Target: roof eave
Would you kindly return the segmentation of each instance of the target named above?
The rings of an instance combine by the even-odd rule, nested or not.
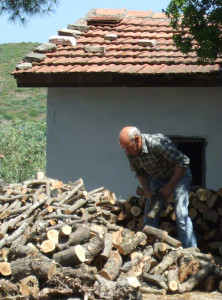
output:
[[[16,79],[18,87],[118,87],[122,86],[135,87],[162,87],[166,86],[171,87],[211,87],[222,86],[222,72],[180,74],[176,73],[160,74],[146,74],[114,73],[108,72],[104,73],[86,72],[82,73],[78,72],[79,73],[55,73],[51,74],[35,73],[20,73],[13,75]]]

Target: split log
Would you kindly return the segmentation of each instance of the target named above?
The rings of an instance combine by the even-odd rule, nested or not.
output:
[[[151,235],[156,237],[157,238],[162,242],[165,242],[171,246],[174,246],[172,247],[177,248],[181,246],[182,244],[181,242],[169,236],[167,232],[150,226],[145,226],[145,229],[144,227],[143,231],[147,236]]]
[[[141,232],[137,232],[131,239],[126,239],[121,243],[115,246],[121,254],[126,255],[132,252],[136,247],[147,239],[145,234]]]
[[[210,263],[210,264],[205,265],[199,272],[190,278],[185,282],[180,285],[179,292],[182,293],[191,291],[196,286],[205,278],[210,274],[213,269],[213,264]]]
[[[79,245],[75,245],[77,246],[69,247],[71,248],[59,252],[54,254],[53,257],[53,258],[55,261],[63,266],[75,266],[80,264],[85,261],[85,256],[86,252],[83,246]]]
[[[188,255],[181,258],[179,264],[178,277],[180,282],[183,282],[188,279],[188,277],[193,276],[198,272],[200,268],[200,264],[198,260],[192,256]]]
[[[122,258],[118,251],[112,251],[104,267],[99,273],[101,276],[109,280],[115,280],[119,274],[120,269],[122,265]]]

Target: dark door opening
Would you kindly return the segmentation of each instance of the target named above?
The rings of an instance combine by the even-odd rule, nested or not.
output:
[[[205,153],[206,143],[205,139],[201,138],[190,138],[174,137],[170,136],[171,139],[175,144],[179,150],[189,157],[190,161],[190,166],[192,174],[193,179],[192,180],[192,187],[196,188],[197,187],[205,187],[206,182],[205,181],[206,178],[205,173]]]

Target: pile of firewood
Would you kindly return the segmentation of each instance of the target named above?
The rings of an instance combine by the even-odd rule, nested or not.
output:
[[[29,180],[19,184],[0,185],[0,299],[55,299],[63,297],[74,297],[78,299],[148,299],[150,294],[182,293],[201,288],[207,291],[218,290],[222,291],[222,270],[210,253],[202,253],[199,248],[193,248],[183,249],[180,242],[171,234],[169,228],[175,225],[169,225],[163,230],[147,226],[142,230],[143,211],[145,199],[141,189],[137,189],[137,195],[126,200],[118,200],[112,192],[102,187],[89,192],[85,190],[83,180],[80,179],[73,183],[64,184],[63,182],[45,177],[43,173],[38,173],[37,179]],[[209,205],[209,201],[198,198],[202,203]],[[171,202],[167,202],[162,214],[163,219],[167,206]],[[192,204],[197,196],[192,194]],[[174,209],[169,209],[170,217]],[[198,209],[196,219],[200,218]]]
[[[194,191],[190,191],[189,215],[192,220],[197,238],[199,248],[205,253],[209,252],[213,254],[222,265],[222,188],[217,191],[201,188],[199,188]],[[146,197],[142,189],[138,187],[136,192],[136,196],[134,195],[122,202],[122,210],[117,219],[121,222],[122,225],[134,231],[138,230],[142,230],[143,214],[145,206],[145,201]],[[163,201],[165,203],[161,213],[160,224],[160,229],[167,231],[172,237],[177,237],[176,226],[176,218],[174,208],[174,200],[172,196],[168,199]]]

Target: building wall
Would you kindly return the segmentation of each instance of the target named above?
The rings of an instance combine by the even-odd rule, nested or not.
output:
[[[117,197],[126,197],[134,193],[138,184],[134,174],[130,169],[125,155],[118,142],[118,135],[122,127],[129,125],[137,126],[143,133],[161,133],[169,135],[179,135],[189,137],[202,137],[207,139],[206,158],[206,184],[208,188],[217,189],[222,187],[222,123],[221,119],[222,105],[221,96],[222,88],[132,88],[123,87],[119,88],[49,88],[48,94],[47,133],[47,176],[59,179],[65,182],[72,181],[82,178],[87,191],[103,186],[115,193]]]

